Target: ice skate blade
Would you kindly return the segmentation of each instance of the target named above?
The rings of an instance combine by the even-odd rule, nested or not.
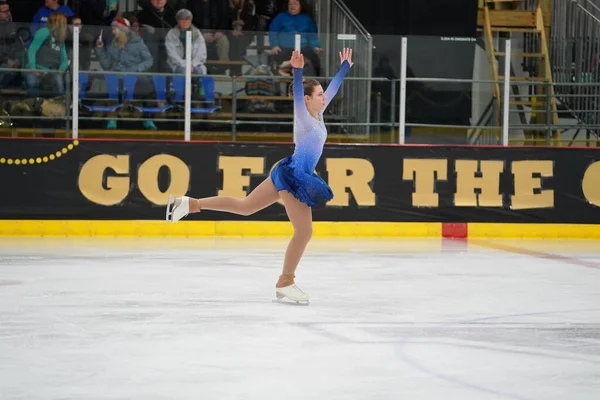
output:
[[[277,298],[272,300],[273,303],[284,304],[282,305],[299,306],[306,306],[310,305],[310,301],[299,301],[291,300],[287,298]]]
[[[172,195],[168,195],[168,202],[166,208],[166,221],[168,222],[172,222],[172,218],[173,212],[172,207],[174,204],[174,198]]]
[[[273,300],[273,302],[282,304],[295,305],[309,305],[309,301],[307,300],[293,300],[288,298],[284,295],[280,293],[276,293],[276,299]]]

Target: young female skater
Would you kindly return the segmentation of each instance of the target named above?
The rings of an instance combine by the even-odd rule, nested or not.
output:
[[[344,48],[340,55],[341,67],[324,93],[319,81],[312,79],[303,80],[304,56],[298,51],[294,51],[291,58],[293,70],[293,82],[290,88],[293,95],[294,104],[296,140],[294,153],[281,161],[264,181],[244,199],[225,196],[219,196],[196,199],[185,196],[175,198],[169,197],[167,208],[167,221],[176,222],[188,215],[203,210],[215,210],[247,216],[266,208],[281,198],[284,204],[288,217],[294,228],[294,234],[287,248],[283,265],[283,270],[276,285],[276,295],[278,299],[286,298],[298,302],[308,302],[309,296],[294,284],[296,268],[312,235],[312,217],[311,208],[322,201],[326,202],[332,199],[333,194],[330,188],[314,171],[317,163],[320,158],[327,135],[323,117],[323,113],[340,87],[345,76],[353,64],[351,60],[353,50]]]

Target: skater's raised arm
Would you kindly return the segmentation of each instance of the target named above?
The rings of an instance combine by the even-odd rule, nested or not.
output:
[[[295,116],[298,118],[302,118],[307,111],[304,96],[303,78],[304,56],[298,51],[293,51],[290,62],[291,61],[293,76],[293,81],[292,86]]]
[[[326,100],[325,109],[329,105],[331,101],[335,96],[340,88],[344,78],[353,64],[351,60],[352,56],[352,49],[344,48],[342,52],[339,53],[341,63],[340,68],[328,86],[325,92]]]

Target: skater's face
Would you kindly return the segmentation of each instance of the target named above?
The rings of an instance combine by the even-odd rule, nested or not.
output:
[[[325,108],[326,98],[322,87],[323,86],[319,85],[314,87],[311,96],[305,95],[305,99],[307,107],[310,110],[320,111]]]

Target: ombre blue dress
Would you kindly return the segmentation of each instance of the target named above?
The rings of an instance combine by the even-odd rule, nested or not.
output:
[[[304,99],[302,68],[293,68],[293,95],[295,120],[294,128],[296,136],[295,150],[293,154],[285,158],[275,166],[270,175],[277,191],[286,190],[297,199],[311,207],[328,202],[333,198],[333,192],[327,183],[314,172],[322,153],[327,136],[327,130],[324,123],[323,116],[324,111],[338,91],[350,67],[349,61],[344,61],[341,65],[339,70],[325,91],[326,101],[325,107],[318,115],[318,121],[309,114]]]

